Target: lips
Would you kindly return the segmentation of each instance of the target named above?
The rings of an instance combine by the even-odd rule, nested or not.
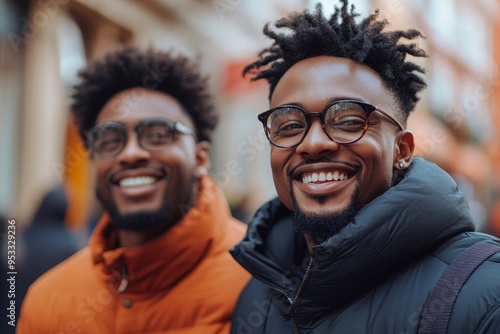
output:
[[[113,174],[110,178],[110,183],[117,186],[121,188],[130,188],[146,186],[151,185],[157,182],[157,181],[166,177],[167,173],[164,168],[146,167],[137,168],[121,170]]]
[[[359,167],[349,163],[342,163],[321,162],[317,163],[311,163],[299,165],[293,169],[291,175],[293,179],[299,181],[304,184],[319,183],[337,181],[344,181],[350,179],[358,171]]]
[[[150,185],[156,182],[157,180],[156,178],[148,176],[140,176],[138,177],[132,177],[121,179],[119,182],[119,186],[122,187],[138,187],[143,186]]]
[[[306,172],[302,173],[301,178],[303,183],[305,184],[322,182],[337,181],[341,181],[346,180],[350,177],[349,174],[343,171],[335,170],[325,170],[327,171],[315,172]]]
[[[339,203],[343,197],[350,198],[352,191],[356,187],[355,176],[360,171],[360,166],[351,163],[341,162],[319,161],[321,162],[309,162],[301,164],[292,169],[289,175],[293,181],[293,192],[304,200],[309,197],[314,198],[318,196],[327,197]]]

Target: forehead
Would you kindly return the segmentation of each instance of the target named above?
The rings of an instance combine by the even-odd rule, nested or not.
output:
[[[318,56],[301,61],[292,66],[283,76],[278,83],[271,98],[271,107],[275,107],[289,103],[297,103],[303,105],[306,110],[319,111],[327,104],[334,99],[344,98],[360,100],[378,106],[394,115],[397,105],[394,96],[386,87],[378,74],[366,65],[358,64],[348,59],[328,56]]]
[[[151,118],[161,118],[181,122],[193,128],[193,122],[180,103],[172,96],[158,91],[148,90],[141,88],[131,88],[123,91],[115,95],[110,99],[106,103],[100,111],[96,119],[96,123],[107,121],[114,121],[126,124],[134,124],[144,119]]]

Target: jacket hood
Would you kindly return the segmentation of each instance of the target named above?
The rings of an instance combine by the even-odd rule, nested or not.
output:
[[[276,199],[267,203],[256,213],[245,238],[232,251],[233,257],[258,279],[295,299],[307,267],[310,262],[309,273],[301,289],[298,307],[312,313],[326,311],[325,305],[336,308],[373,287],[385,276],[417,258],[429,253],[444,240],[464,231],[474,231],[474,226],[468,203],[452,178],[436,165],[421,158],[415,158],[402,177],[400,182],[362,208],[350,223],[338,233],[313,249],[310,256],[302,236],[294,232],[293,214]]]

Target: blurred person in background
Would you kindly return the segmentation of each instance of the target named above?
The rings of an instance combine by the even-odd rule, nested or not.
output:
[[[86,333],[228,333],[234,304],[249,275],[231,257],[227,250],[245,235],[246,226],[232,217],[222,192],[209,176],[210,162],[210,141],[218,120],[207,85],[207,79],[200,75],[195,64],[183,56],[153,50],[143,51],[129,47],[111,53],[94,62],[80,73],[81,81],[74,89],[72,112],[88,148],[96,182],[95,187],[96,195],[105,211],[91,236],[87,247],[37,280],[30,288],[21,309],[17,333],[60,333],[68,331]]]
[[[270,161],[278,197],[263,205],[250,223],[246,237],[230,251],[237,261],[254,276],[241,294],[233,315],[231,333],[455,333],[499,333],[500,322],[500,240],[492,236],[474,232],[474,222],[466,199],[450,176],[435,164],[413,155],[415,146],[413,134],[406,128],[407,118],[419,99],[418,94],[426,85],[422,77],[423,68],[407,60],[406,56],[427,57],[413,40],[421,36],[419,31],[386,31],[387,21],[379,20],[377,13],[362,19],[345,0],[330,17],[325,17],[319,4],[314,12],[305,11],[277,21],[275,30],[266,24],[264,34],[275,42],[261,53],[258,60],[246,67],[245,73],[253,73],[253,80],[266,79],[270,86],[270,109],[258,115],[271,146]],[[443,331],[437,331],[444,322]]]
[[[83,247],[85,242],[85,236],[69,230],[65,225],[65,218],[68,207],[68,200],[64,189],[61,185],[50,190],[45,194],[40,203],[28,228],[17,236],[16,253],[16,287],[15,298],[16,306],[19,308],[29,287],[37,278],[50,269],[63,261],[75,253]],[[6,325],[4,321],[0,326],[4,334],[15,332],[15,327]]]

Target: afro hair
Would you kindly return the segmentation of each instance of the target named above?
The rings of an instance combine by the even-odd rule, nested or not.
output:
[[[108,100],[121,91],[134,88],[140,88],[162,92],[174,97],[181,105],[195,123],[198,140],[211,141],[213,132],[218,122],[218,115],[213,105],[213,101],[208,89],[208,78],[201,76],[195,63],[183,56],[175,56],[170,52],[155,51],[150,49],[145,52],[133,47],[126,47],[110,53],[93,62],[79,73],[80,81],[74,88],[72,106],[72,110],[76,124],[79,126],[80,133],[85,142],[85,135],[95,124],[96,119],[99,113]]]
[[[420,31],[414,30],[385,32],[384,28],[389,24],[386,20],[378,20],[378,11],[359,22],[355,22],[358,15],[353,5],[349,8],[348,0],[340,0],[343,4],[341,8],[336,7],[330,18],[326,18],[323,13],[321,4],[317,4],[314,13],[306,10],[301,13],[295,13],[286,18],[279,20],[275,23],[276,28],[286,30],[281,32],[271,30],[269,22],[264,28],[264,34],[269,38],[274,40],[274,44],[260,52],[258,60],[248,65],[243,72],[244,76],[249,73],[253,75],[252,80],[264,79],[268,81],[270,88],[270,99],[278,82],[287,70],[298,62],[305,59],[318,56],[330,56],[346,58],[369,67],[376,71],[380,76],[388,89],[393,93],[401,107],[402,115],[405,121],[409,114],[414,108],[419,99],[417,93],[427,85],[419,73],[424,74],[424,69],[414,63],[405,60],[407,55],[418,57],[427,57],[426,53],[415,44],[405,44],[399,43],[401,37],[410,40],[422,36]]]

